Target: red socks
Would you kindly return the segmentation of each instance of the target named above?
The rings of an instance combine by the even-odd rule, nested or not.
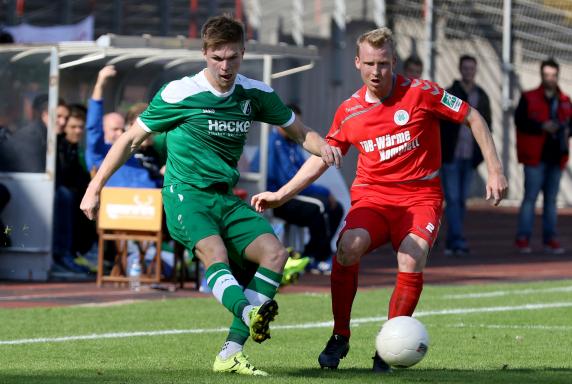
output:
[[[358,281],[359,263],[351,266],[342,266],[334,256],[331,280],[331,291],[332,309],[334,317],[334,328],[333,333],[341,335],[349,338],[351,334],[350,329],[351,308],[357,291]],[[389,319],[399,316],[411,316],[415,309],[421,294],[423,287],[423,272],[414,273],[402,272],[398,272],[395,287],[389,303]]]
[[[389,303],[389,308],[388,319],[399,316],[411,316],[415,309],[423,288],[423,273],[421,272],[412,273],[404,272],[398,272],[395,287]]]
[[[350,321],[352,304],[356,294],[358,285],[358,281],[359,263],[349,266],[340,265],[334,255],[333,260],[333,265],[331,279],[331,291],[332,309],[334,317],[334,328],[333,333],[341,335],[350,338]]]

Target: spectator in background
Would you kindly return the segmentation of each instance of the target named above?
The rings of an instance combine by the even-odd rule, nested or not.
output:
[[[553,58],[542,62],[540,68],[541,84],[538,88],[523,93],[515,113],[517,155],[518,161],[524,165],[524,194],[520,209],[518,220],[518,228],[515,244],[520,253],[531,253],[530,245],[535,213],[535,203],[541,190],[543,194],[543,240],[545,252],[553,254],[563,254],[564,250],[557,239],[557,211],[556,202],[562,171],[566,166],[569,155],[569,144],[572,108],[569,96],[563,93],[558,85],[559,73],[559,65]]]
[[[405,77],[417,79],[421,78],[423,74],[423,62],[418,56],[412,55],[407,58],[403,63],[403,73]]]
[[[159,187],[162,187],[166,161],[166,134],[159,135],[153,135],[147,138],[141,145],[134,156],[149,173],[151,178],[156,182]],[[140,114],[148,107],[148,103],[139,102],[130,107],[126,114],[125,120],[126,122],[126,127],[130,127]]]
[[[311,272],[329,274],[331,270],[331,260],[333,253],[330,244],[343,216],[343,208],[327,188],[315,183],[308,186],[297,195],[282,205],[273,209],[274,215],[288,223],[309,228],[310,238],[302,254],[311,258],[309,267]],[[267,189],[274,192],[281,188],[285,184],[295,175],[307,159],[303,150],[296,142],[289,138],[285,130],[280,127],[274,127],[269,137],[268,156]],[[287,106],[301,119],[301,112],[298,106],[291,104]],[[254,171],[258,171],[259,161],[259,151],[252,161]],[[287,263],[285,270],[289,269]]]
[[[464,219],[466,211],[466,204],[474,174],[475,169],[483,160],[483,155],[469,127],[466,122],[460,123],[442,120],[441,125],[441,139],[442,161],[441,175],[446,204],[445,209],[445,214],[447,221],[446,245],[445,254],[450,255],[462,256],[469,253],[469,248],[464,233]],[[475,81],[477,70],[477,61],[475,57],[468,55],[462,55],[459,60],[460,80],[456,80],[446,91],[466,102],[480,113],[491,130],[491,112],[489,98],[487,94]]]
[[[74,105],[69,108],[70,114],[63,132],[57,136],[56,181],[54,226],[54,261],[56,265],[70,271],[80,273],[88,273],[89,269],[82,262],[77,259],[77,254],[86,252],[96,239],[95,227],[93,223],[86,219],[79,208],[79,203],[90,181],[90,176],[85,164],[84,150],[80,147],[83,140],[86,120],[86,108],[80,105]]]
[[[11,247],[11,240],[9,235],[10,233],[10,228],[6,226],[1,219],[1,215],[4,209],[7,205],[10,200],[11,195],[8,189],[4,184],[0,184],[0,247]]]
[[[26,172],[41,173],[45,172],[46,164],[47,136],[47,127],[49,119],[48,108],[48,94],[40,94],[34,98],[32,109],[32,121],[27,125],[15,131],[6,142],[4,146],[5,150],[9,152],[10,164],[5,170],[12,172]],[[64,101],[60,99],[58,102],[58,114],[56,131],[65,125],[67,117],[67,108]]]
[[[114,142],[120,137],[125,128],[125,120],[122,115],[116,112],[109,113],[104,115],[103,102],[103,96],[104,88],[110,79],[116,75],[116,71],[114,66],[106,66],[99,71],[96,83],[90,101],[89,99],[87,118],[87,137],[86,160],[87,165],[90,172],[96,171]],[[155,188],[161,185],[159,181],[153,179],[149,171],[132,155],[124,165],[117,170],[107,182],[105,186],[144,188]]]
[[[64,132],[68,119],[70,115],[70,109],[61,99],[57,106],[56,113],[56,134],[58,135]],[[79,106],[80,108],[85,110],[85,106]],[[85,128],[85,115],[83,121]],[[83,128],[82,130],[82,138],[83,136]]]

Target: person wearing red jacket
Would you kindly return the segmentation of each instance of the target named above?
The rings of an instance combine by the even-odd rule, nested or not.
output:
[[[520,253],[531,253],[530,240],[534,222],[535,203],[541,190],[543,194],[543,242],[545,252],[553,254],[562,254],[564,251],[557,239],[556,225],[557,221],[557,210],[556,203],[562,172],[568,160],[569,150],[570,127],[572,114],[572,107],[569,96],[563,93],[558,85],[559,65],[553,58],[542,62],[540,67],[541,77],[541,85],[537,88],[523,93],[515,113],[516,139],[518,161],[524,165],[524,194],[518,217],[518,229],[515,244]]]

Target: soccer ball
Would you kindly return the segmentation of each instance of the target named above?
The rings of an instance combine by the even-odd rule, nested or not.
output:
[[[376,349],[380,357],[389,365],[399,368],[406,368],[412,366],[422,360],[428,350],[429,340],[428,334],[425,327],[420,321],[408,316],[400,316],[391,319],[384,323],[376,338]]]

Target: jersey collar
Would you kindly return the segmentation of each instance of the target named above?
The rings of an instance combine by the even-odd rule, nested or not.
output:
[[[205,71],[208,69],[204,68],[197,76],[197,82],[204,87],[213,94],[218,97],[222,98],[227,97],[233,93],[236,85],[236,79],[241,75],[237,75],[237,76],[234,83],[230,89],[226,92],[221,92],[215,89],[210,83],[206,77]]]
[[[396,80],[396,76],[394,73],[392,76],[392,83],[390,91],[385,97],[379,99],[379,100],[370,94],[369,90],[366,85],[364,99],[366,102],[371,104],[378,103],[382,103],[390,97],[392,96],[395,86]]]

